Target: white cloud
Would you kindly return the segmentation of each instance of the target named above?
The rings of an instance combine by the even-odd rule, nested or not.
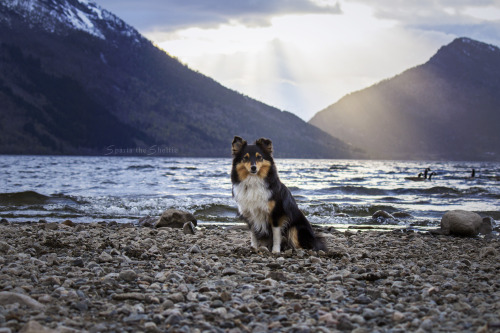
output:
[[[255,0],[251,1],[211,0],[186,1],[182,0],[100,0],[100,3],[139,28],[142,33],[185,63],[229,87],[276,107],[290,111],[307,120],[316,112],[334,102],[346,94],[361,89],[426,61],[442,46],[462,35],[500,46],[500,0],[424,0],[420,1],[386,0]]]

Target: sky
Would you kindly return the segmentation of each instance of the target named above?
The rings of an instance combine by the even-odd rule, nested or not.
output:
[[[468,37],[500,47],[500,0],[267,0],[94,0],[102,7],[116,14],[161,48],[191,68],[212,78],[229,88],[282,110],[289,111],[307,121],[317,112],[334,103],[347,94],[360,90],[425,62],[442,46],[459,37]]]

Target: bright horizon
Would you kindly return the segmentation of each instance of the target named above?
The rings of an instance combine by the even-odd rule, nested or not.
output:
[[[101,6],[115,13],[168,53],[190,67],[214,79],[229,88],[270,105],[293,113],[307,121],[316,113],[348,94],[367,87],[425,62],[442,46],[459,37],[468,37],[495,45],[500,45],[500,1],[462,1],[458,4],[448,1],[412,1],[403,6],[397,0],[386,0],[373,3],[367,0],[341,1],[317,0],[276,0],[244,2],[232,2],[227,0],[199,1],[167,0],[96,0]]]

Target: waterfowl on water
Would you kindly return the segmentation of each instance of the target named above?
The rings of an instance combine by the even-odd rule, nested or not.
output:
[[[421,176],[424,174],[420,173],[419,173],[417,177],[405,177],[405,180],[418,181],[422,181],[426,179]]]
[[[431,180],[432,175],[436,175],[436,173],[431,173],[428,177],[428,172],[432,171],[431,170],[430,168],[426,168],[424,171],[424,173],[419,173],[417,177],[405,177],[405,180],[416,181],[418,181]],[[423,177],[421,176],[423,175]]]
[[[430,168],[426,168],[424,171],[424,178],[427,179],[428,173],[429,172],[432,170]]]

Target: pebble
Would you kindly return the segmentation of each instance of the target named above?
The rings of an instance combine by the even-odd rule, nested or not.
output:
[[[137,273],[133,270],[128,269],[130,270],[125,270],[120,272],[119,274],[119,278],[125,281],[129,281],[127,282],[133,281],[137,279]]]
[[[279,254],[271,254],[267,248],[251,249],[247,230],[200,226],[195,234],[186,235],[182,229],[166,228],[157,229],[112,223],[77,224],[73,227],[59,224],[53,229],[50,223],[12,223],[0,225],[0,333],[17,332],[175,332],[322,332],[349,331],[358,333],[383,332],[486,331],[498,322],[498,255],[500,244],[497,236],[486,238],[460,238],[422,233],[365,231],[340,233],[332,229],[323,229],[329,250],[317,252],[290,249]]]

